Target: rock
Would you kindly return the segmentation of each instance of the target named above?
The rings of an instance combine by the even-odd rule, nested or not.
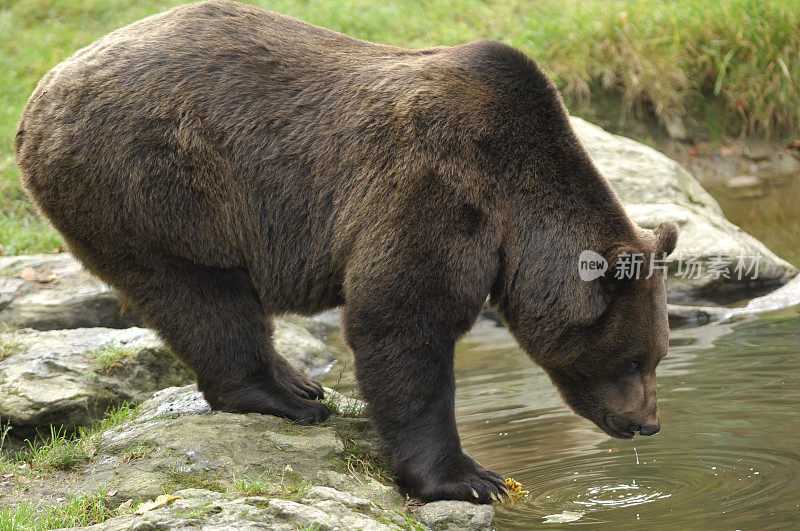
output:
[[[671,327],[678,326],[694,326],[706,324],[712,322],[724,322],[734,319],[750,316],[769,311],[775,311],[800,304],[800,276],[797,276],[785,285],[763,296],[751,299],[745,306],[731,308],[716,306],[694,306],[668,305],[668,312]]]
[[[599,169],[609,180],[635,222],[646,228],[654,228],[663,221],[672,221],[681,226],[677,249],[668,260],[669,274],[666,284],[670,301],[685,304],[695,304],[701,300],[712,299],[720,293],[739,292],[744,299],[759,284],[774,284],[776,288],[797,274],[797,269],[774,254],[760,242],[725,219],[720,207],[689,173],[676,162],[648,147],[629,139],[611,134],[579,118],[571,118],[573,127]],[[749,272],[742,271],[741,280],[736,273],[728,275],[732,278],[716,277],[709,273],[709,266],[730,259],[729,269],[733,270],[740,256],[745,262],[745,266],[750,265],[760,255],[757,279],[753,269]],[[698,279],[687,274],[686,260],[694,258],[702,272]],[[679,276],[679,262],[685,266]]]
[[[381,483],[349,459],[370,459],[372,468],[385,466],[385,455],[371,449],[382,446],[366,420],[334,417],[321,426],[301,426],[275,417],[255,414],[243,415],[210,412],[194,385],[163,390],[141,405],[136,417],[93,438],[94,457],[86,468],[76,473],[75,492],[86,492],[103,485],[115,491],[114,503],[149,500],[165,493],[179,496],[174,502],[141,514],[121,515],[86,529],[104,530],[193,528],[212,529],[293,529],[302,528],[372,530],[407,529],[414,516],[404,507],[404,499],[393,486]],[[482,529],[491,524],[493,508],[461,503],[419,509],[437,522],[460,522],[462,529]]]
[[[739,175],[731,178],[726,181],[726,187],[731,189],[735,189],[757,187],[762,184],[759,178],[755,176],[751,175]]]
[[[147,398],[155,391],[168,387],[187,384],[194,380],[192,373],[182,365],[152,331],[139,328],[120,329],[98,328],[80,328],[71,330],[36,331],[29,329],[0,335],[0,352],[8,353],[0,358],[0,419],[10,421],[19,435],[50,425],[63,426],[69,430],[87,425],[104,414],[108,408],[124,402],[138,403]],[[313,336],[304,328],[295,324],[279,323],[276,332],[276,346],[293,365],[312,377],[317,377],[328,371],[333,362],[333,355],[323,342]],[[342,397],[342,406],[354,406]]]
[[[0,257],[0,322],[15,328],[31,328],[45,330],[103,326],[113,328],[123,328],[140,325],[140,318],[130,311],[123,312],[120,298],[112,288],[89,273],[68,253],[59,254]],[[40,273],[48,270],[53,279],[48,282],[40,282],[24,273],[29,272]]]
[[[179,497],[170,505],[147,512],[142,515],[130,514],[116,517],[96,525],[77,529],[101,531],[119,531],[135,529],[170,529],[181,528],[211,530],[259,530],[264,529],[294,531],[298,529],[316,529],[321,531],[348,530],[376,531],[405,529],[396,513],[375,508],[373,504],[363,511],[355,511],[337,502],[296,501],[262,496],[248,496],[242,497],[201,489],[182,489],[174,494]]]
[[[289,314],[281,316],[278,321],[297,325],[305,329],[313,335],[321,340],[325,340],[330,332],[336,331],[341,328],[340,315],[340,308],[334,308],[309,317],[293,315]]]
[[[282,319],[277,319],[273,339],[276,350],[282,355],[294,366],[312,378],[317,378],[327,373],[334,364],[333,354],[323,341],[313,335],[306,329],[304,325]]]
[[[787,151],[779,154],[775,167],[775,172],[778,178],[790,178],[800,176],[800,161],[798,157]]]
[[[772,148],[766,144],[749,144],[744,146],[743,151],[743,155],[748,158],[755,161],[760,161],[769,159],[773,152]]]
[[[762,181],[757,177],[753,175],[738,175],[725,180],[725,185],[731,197],[739,199],[749,199],[766,196],[767,190]]]
[[[698,326],[722,320],[728,311],[725,307],[675,305],[669,304],[667,309],[668,313],[670,328],[685,326]]]
[[[308,491],[304,497],[304,501],[313,500],[327,500],[339,502],[349,507],[362,511],[370,509],[374,504],[369,500],[344,493],[330,487],[318,486],[314,486]]]
[[[59,254],[0,257],[0,324],[13,328],[29,328],[47,330],[97,327],[122,328],[141,325],[141,319],[131,308],[125,308],[121,296],[112,288],[85,270],[69,252]],[[331,361],[327,354],[321,355],[321,343],[313,341],[314,337],[324,340],[328,332],[339,327],[339,314],[334,310],[311,317],[287,316],[276,319],[276,342],[283,346],[285,354],[288,358],[306,357],[309,374],[319,374]]]
[[[139,402],[149,397],[152,392],[165,387],[185,384],[193,380],[192,373],[182,366],[152,331],[139,328],[120,329],[91,328],[40,332],[28,329],[0,335],[0,344],[12,351],[0,364],[0,419],[11,422],[17,435],[32,432],[37,428],[52,425],[63,426],[69,430],[87,425],[104,414],[107,409],[125,402]]]
[[[367,448],[380,444],[364,419],[335,419],[324,426],[302,426],[268,415],[212,412],[194,385],[161,390],[142,405],[136,419],[106,432],[96,440],[97,458],[86,473],[92,482],[113,484],[120,497],[142,499],[155,497],[165,488],[173,484],[178,487],[209,485],[222,490],[234,488],[236,478],[251,478],[275,481],[285,477],[296,483],[298,478],[324,485],[330,482],[328,472],[346,471],[346,467],[338,468],[327,461],[347,454],[341,433],[357,439]],[[335,488],[348,487],[353,495],[384,499],[389,488],[370,478],[345,478],[344,482],[330,486]],[[154,449],[143,459],[131,464],[125,460],[126,448],[143,447]]]
[[[681,118],[676,116],[667,117],[664,121],[666,131],[670,138],[677,140],[686,140],[688,136],[685,126]]]
[[[468,502],[454,501],[439,501],[426,504],[415,511],[416,518],[422,523],[430,528],[438,530],[491,529],[494,515],[494,511],[491,505],[476,505]]]

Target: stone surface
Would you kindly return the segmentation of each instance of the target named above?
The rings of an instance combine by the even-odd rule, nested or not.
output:
[[[726,220],[718,204],[681,165],[653,149],[632,140],[611,134],[579,118],[571,118],[573,127],[599,169],[609,180],[635,222],[646,228],[654,228],[663,221],[672,221],[679,225],[680,231],[677,248],[669,260],[670,275],[667,280],[667,289],[671,301],[692,304],[714,297],[715,293],[728,294],[732,291],[741,291],[743,295],[760,283],[770,283],[779,286],[797,273],[795,268],[778,257],[757,240]],[[740,281],[733,274],[731,279],[717,278],[707,274],[708,266],[720,257],[749,257],[761,255],[757,282],[752,282],[752,272]],[[677,275],[678,260],[696,256],[704,273],[697,279],[684,279]]]
[[[110,407],[124,402],[140,402],[159,389],[189,383],[194,380],[192,373],[178,361],[152,331],[141,329],[80,328],[69,330],[38,331],[25,329],[0,335],[1,351],[7,353],[0,361],[0,419],[10,421],[20,435],[51,424],[69,429],[87,425],[100,416]],[[325,344],[299,325],[279,321],[276,330],[276,346],[293,365],[312,377],[318,377],[328,371],[333,362],[333,356]],[[120,362],[104,369],[102,358],[122,356]]]
[[[337,502],[300,502],[263,496],[246,496],[242,497],[201,489],[181,489],[174,494],[179,497],[168,505],[139,515],[131,514],[116,517],[97,525],[80,528],[101,531],[119,531],[135,529],[147,529],[260,530],[295,531],[299,529],[376,531],[402,529],[392,518],[397,516],[392,512],[373,509],[366,513],[354,510]]]
[[[126,401],[138,402],[147,398],[156,390],[193,381],[193,375],[179,363],[171,353],[151,331],[139,328],[120,329],[94,328],[80,329],[41,332],[28,329],[0,335],[0,343],[9,354],[0,363],[0,419],[11,422],[16,434],[20,435],[51,424],[69,429],[90,424],[92,420],[102,416],[108,408]]]
[[[75,483],[75,492],[94,490],[100,485],[115,491],[114,502],[151,500],[166,492],[180,497],[171,504],[140,514],[122,515],[90,528],[103,530],[195,528],[210,529],[295,529],[299,528],[373,530],[406,529],[415,516],[404,507],[404,499],[395,489],[348,465],[349,455],[369,460],[381,467],[385,461],[381,444],[365,419],[334,416],[321,426],[301,426],[274,417],[254,414],[244,415],[210,412],[194,385],[162,390],[142,405],[136,417],[93,438],[94,456]],[[465,503],[420,508],[438,530],[442,524],[460,525],[459,529],[483,529],[492,524],[493,508]]]
[[[103,326],[114,328],[122,328],[140,325],[140,318],[131,312],[121,312],[122,304],[116,292],[109,286],[90,274],[68,252],[58,254],[0,257],[0,322],[16,328],[31,328],[45,330]],[[23,273],[27,268],[38,274],[34,279]]]
[[[485,529],[491,529],[494,515],[493,507],[489,505],[476,505],[468,502],[452,501],[439,501],[424,505],[415,511],[416,518],[425,525],[433,529],[440,530]]]
[[[125,308],[121,296],[112,288],[86,271],[70,253],[55,254],[0,257],[0,326],[46,330],[99,327],[122,328],[141,325],[141,318],[130,308]],[[329,331],[338,328],[339,313],[330,311],[311,317],[287,315],[276,319],[276,343],[288,358],[297,358],[295,354],[309,357],[306,367],[312,376],[330,362],[329,355],[315,356],[313,352],[323,353],[324,345],[312,339],[324,339]]]
[[[797,276],[785,285],[763,296],[751,299],[745,306],[731,308],[716,306],[691,306],[669,305],[668,310],[671,326],[694,326],[706,324],[712,322],[723,322],[735,319],[739,319],[769,311],[774,311],[800,304],[800,276]]]

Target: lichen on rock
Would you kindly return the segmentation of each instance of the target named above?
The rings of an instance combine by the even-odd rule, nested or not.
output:
[[[405,501],[393,484],[379,481],[375,476],[347,465],[354,447],[359,449],[359,460],[367,454],[376,461],[387,460],[381,443],[365,419],[334,416],[320,426],[302,426],[274,417],[255,414],[242,415],[212,412],[194,385],[163,390],[141,405],[137,417],[100,434],[93,441],[96,451],[91,463],[81,472],[76,488],[81,491],[104,485],[113,490],[117,501],[154,499],[165,491],[180,497],[174,502],[141,514],[120,515],[92,528],[106,530],[145,528],[202,527],[206,529],[292,529],[316,525],[316,529],[359,529],[368,530],[426,528],[405,506]],[[491,506],[479,507],[463,502],[428,510],[420,509],[423,515],[432,514],[430,522],[460,522],[462,529],[489,529],[493,513]],[[144,448],[150,451],[137,453],[137,460],[128,458],[131,448]]]

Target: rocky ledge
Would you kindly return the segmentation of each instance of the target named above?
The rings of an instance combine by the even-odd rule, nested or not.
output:
[[[478,506],[465,502],[439,502],[411,508],[393,486],[393,478],[386,465],[386,454],[366,419],[349,417],[357,405],[327,388],[328,404],[337,413],[320,426],[301,426],[278,418],[256,414],[242,415],[212,412],[194,385],[164,389],[142,404],[134,418],[95,436],[90,443],[91,462],[72,477],[74,492],[87,492],[100,488],[114,495],[107,499],[122,508],[122,514],[89,528],[106,530],[195,528],[212,529],[312,529],[327,530],[436,529],[490,529],[493,517],[492,506]]]
[[[141,328],[117,329],[98,327],[43,331],[26,329],[0,334],[0,419],[12,423],[15,436],[30,436],[37,428],[46,430],[49,425],[61,426],[68,430],[91,424],[108,410],[125,402],[138,403],[164,388],[194,382],[194,375],[180,363],[154,332]],[[281,319],[277,324],[275,338],[276,347],[293,365],[313,378],[326,373],[332,363],[333,355],[325,344],[306,329],[301,323]]]
[[[609,133],[597,126],[573,116],[571,122],[577,134],[600,171],[610,182],[632,219],[643,228],[654,228],[664,221],[676,222],[680,231],[676,250],[667,260],[668,272],[666,286],[670,302],[689,305],[706,304],[730,298],[747,298],[769,289],[779,287],[797,274],[797,269],[773,253],[762,243],[726,219],[719,205],[688,171],[677,162],[649,147],[630,139]],[[741,257],[743,268],[735,270]]]

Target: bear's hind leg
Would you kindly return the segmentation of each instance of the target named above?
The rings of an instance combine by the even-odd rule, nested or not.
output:
[[[124,292],[145,318],[146,322],[159,333],[177,355],[196,373],[200,390],[214,409],[239,413],[255,412],[274,415],[305,423],[319,422],[328,417],[328,409],[314,398],[322,398],[322,388],[293,367],[274,350],[271,339],[272,325],[263,308],[246,269],[240,268],[217,268],[201,266],[183,259],[151,255],[133,257],[129,266],[119,259],[101,275]]]

